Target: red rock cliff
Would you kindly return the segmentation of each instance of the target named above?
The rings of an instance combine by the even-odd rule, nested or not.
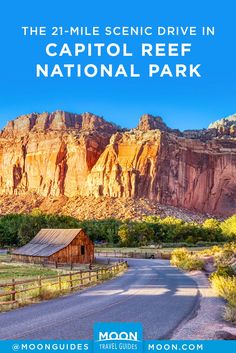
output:
[[[171,130],[164,124],[161,118],[148,115],[143,116],[137,128],[129,131],[118,131],[117,127],[90,113],[79,115],[58,111],[51,114],[47,113],[26,115],[8,123],[0,136],[0,194],[23,194],[29,192],[34,192],[43,196],[50,195],[54,196],[65,195],[69,197],[94,195],[124,198],[145,198],[155,200],[159,203],[181,207],[206,213],[229,215],[236,212],[236,139],[235,118],[223,119],[212,125],[207,129],[199,131],[189,131],[182,133],[177,130]]]
[[[117,130],[112,124],[106,122],[101,118],[95,116],[89,113],[78,115],[58,111],[52,114],[45,113],[41,114],[32,114],[20,117],[8,124],[1,134],[0,139],[0,194],[17,194],[27,192],[35,192],[44,196],[51,195],[56,196],[63,194],[70,196],[83,193],[84,191],[87,176],[103,151],[106,147],[112,134]]]

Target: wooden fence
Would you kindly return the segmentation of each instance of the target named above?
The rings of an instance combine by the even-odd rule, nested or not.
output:
[[[132,252],[128,252],[112,251],[102,251],[96,250],[95,255],[95,256],[100,257],[121,258],[119,259],[130,258],[138,258],[142,259],[155,258],[161,258],[162,255],[160,251],[146,252],[135,252],[137,251]]]
[[[144,252],[146,251],[140,252],[136,251],[130,252],[110,251],[102,251],[96,250],[95,252],[95,256],[98,257],[117,258],[121,259],[123,262],[123,259],[127,258],[146,259],[167,259],[169,260],[171,256],[171,254],[163,251],[157,250],[152,251],[154,252]]]
[[[79,263],[72,263],[74,262],[64,263],[56,261],[46,261],[41,264],[37,264],[44,267],[50,267],[58,269],[60,268],[65,269],[75,270],[81,268],[81,264]],[[90,265],[89,265],[87,265],[89,271],[90,269]],[[37,265],[36,263],[35,265]],[[92,263],[91,265],[92,266]]]
[[[59,274],[45,277],[39,276],[35,279],[21,280],[18,281],[14,279],[7,283],[0,284],[0,300],[0,305],[13,304],[23,302],[38,298],[45,299],[50,297],[49,294],[47,298],[45,291],[52,291],[52,289],[55,285],[57,295],[85,287],[85,286],[113,277],[119,273],[124,271],[128,266],[126,261],[123,262],[115,263],[110,266],[92,270],[71,272],[64,274]],[[2,302],[2,298],[6,298]]]

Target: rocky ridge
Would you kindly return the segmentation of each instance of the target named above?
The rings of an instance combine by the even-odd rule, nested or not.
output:
[[[98,201],[97,207],[104,207],[104,218],[108,212],[109,204],[101,200],[111,200],[111,204],[123,202],[124,205],[126,200],[148,200],[157,205],[170,205],[176,208],[222,216],[232,215],[236,210],[236,115],[226,118],[210,125],[208,129],[183,131],[170,129],[161,118],[147,114],[142,117],[137,127],[128,131],[120,128],[91,113],[77,114],[58,111],[52,113],[28,114],[9,122],[0,134],[0,194],[3,201],[10,195],[16,201],[33,194],[40,198],[66,198],[66,204],[72,200],[86,199],[91,201],[91,215],[93,214],[94,196]],[[1,213],[8,212],[2,204]],[[127,203],[127,215],[130,208]],[[134,217],[131,211],[130,217]]]

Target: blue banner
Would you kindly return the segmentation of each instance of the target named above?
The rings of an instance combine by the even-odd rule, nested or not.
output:
[[[109,352],[113,351],[117,353],[130,351],[131,352],[153,353],[161,352],[159,353],[168,352],[192,352],[215,353],[235,353],[236,341],[227,340],[225,341],[213,340],[209,341],[195,340],[188,341],[182,340],[176,341],[168,340],[161,340],[143,341],[141,352],[140,349],[140,344],[137,349],[136,344],[129,341],[121,340],[115,343],[114,342],[107,346],[105,344],[98,349],[96,348],[98,344],[91,340],[49,340],[26,340],[22,341],[14,340],[0,341],[0,353],[29,352],[41,353],[56,352],[75,352],[88,353]]]
[[[120,353],[142,353],[177,352],[192,352],[215,353],[235,353],[236,341],[228,340],[211,340],[207,341],[199,340],[143,340],[143,332],[141,323],[135,323],[113,322],[111,323],[96,323],[94,326],[94,333],[93,340],[8,340],[0,342],[0,353],[27,352],[39,352],[43,353],[47,352],[70,352],[93,353]]]

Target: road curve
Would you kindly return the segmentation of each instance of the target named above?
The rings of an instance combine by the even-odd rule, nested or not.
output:
[[[123,275],[86,290],[52,300],[43,302],[0,314],[0,339],[92,339],[93,333],[93,323],[98,322],[141,322],[143,326],[143,333],[144,339],[151,339],[168,338],[173,330],[193,311],[198,302],[198,292],[196,282],[177,269],[170,266],[167,260],[157,260],[129,259],[128,262],[130,266],[127,272]]]

